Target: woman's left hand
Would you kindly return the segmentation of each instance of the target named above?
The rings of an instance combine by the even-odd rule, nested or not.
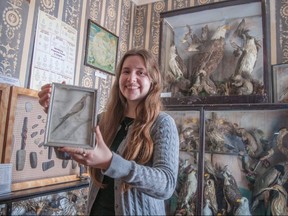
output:
[[[105,170],[109,168],[112,158],[112,153],[104,141],[102,135],[100,131],[99,126],[97,126],[95,131],[96,133],[96,145],[94,149],[92,150],[84,149],[82,148],[64,147],[59,148],[59,152],[60,151],[66,152],[70,154],[74,160],[84,165]]]

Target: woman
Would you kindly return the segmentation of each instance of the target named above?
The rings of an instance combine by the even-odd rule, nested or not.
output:
[[[99,123],[96,129],[96,146],[94,150],[86,150],[78,148],[63,147],[58,150],[69,153],[78,162],[88,166],[92,180],[90,186],[87,212],[93,215],[165,215],[164,200],[168,199],[173,194],[176,184],[178,171],[179,139],[177,129],[174,120],[167,114],[161,111],[162,104],[160,99],[161,85],[161,75],[156,61],[151,53],[143,49],[132,49],[125,54],[117,67],[116,76],[107,105],[106,111],[100,115]],[[39,103],[47,110],[49,102],[51,88],[49,84],[44,86],[39,93]]]

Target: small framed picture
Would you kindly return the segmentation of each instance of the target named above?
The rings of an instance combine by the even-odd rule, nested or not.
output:
[[[118,37],[114,34],[91,20],[88,20],[88,28],[87,33],[86,48],[85,59],[84,64],[115,76],[115,72],[117,57],[118,41]]]
[[[277,65],[272,65],[273,79],[273,94],[274,102],[279,103],[288,103],[288,64],[275,64]]]
[[[50,146],[59,147],[63,146],[78,147],[90,149],[94,148],[95,144],[95,134],[92,129],[96,126],[97,89],[94,89],[63,84],[53,83],[49,109],[48,112],[45,140],[45,145]]]

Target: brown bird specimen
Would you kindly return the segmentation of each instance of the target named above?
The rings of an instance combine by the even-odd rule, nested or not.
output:
[[[239,201],[238,200],[242,198],[242,195],[239,189],[236,181],[234,177],[228,170],[226,165],[224,168],[222,173],[224,178],[224,184],[223,189],[224,197],[228,205],[227,210],[228,213],[234,212],[235,210],[238,206]]]
[[[277,216],[288,215],[287,202],[287,192],[283,186],[278,184],[276,184],[270,187],[264,188],[261,191],[262,193],[267,192],[269,193],[268,198],[270,200],[271,206],[271,212],[273,216]]]
[[[204,91],[209,95],[213,95],[217,94],[217,90],[214,81],[210,78],[215,71],[222,60],[224,55],[224,49],[226,32],[228,28],[227,24],[221,26],[219,26],[211,38],[204,41],[198,53],[194,55],[193,60],[193,64],[197,66],[192,69],[192,75],[190,79],[193,83],[191,90],[192,94],[198,95],[200,93],[199,90]],[[207,85],[205,89],[203,85]],[[200,88],[199,85],[203,87],[204,88]],[[197,88],[194,87],[195,84]],[[202,76],[201,78],[198,76]]]
[[[252,193],[253,197],[253,202],[251,206],[252,211],[254,211],[257,207],[259,205],[259,201],[264,201],[264,205],[267,209],[268,205],[269,197],[269,192],[265,189],[281,182],[281,175],[282,177],[284,173],[282,173],[281,168],[280,166],[274,166],[265,171],[262,175],[259,175],[254,184],[253,187]]]
[[[204,200],[209,200],[209,205],[212,210],[214,215],[216,215],[218,211],[218,206],[217,202],[216,193],[215,183],[214,179],[210,178],[210,176],[208,173],[204,175],[204,183],[205,181],[204,190]]]
[[[191,212],[191,205],[193,200],[196,193],[197,187],[197,175],[196,171],[192,166],[188,166],[185,170],[185,171],[187,174],[187,175],[182,186],[180,190],[178,199],[177,210],[180,211],[184,208],[186,212]]]

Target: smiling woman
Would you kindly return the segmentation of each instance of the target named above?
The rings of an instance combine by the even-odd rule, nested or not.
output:
[[[165,215],[165,209],[164,200],[169,199],[175,190],[178,171],[179,139],[176,124],[171,116],[161,111],[162,105],[160,98],[161,88],[161,76],[157,61],[151,53],[144,49],[132,49],[125,53],[119,63],[115,73],[115,79],[105,111],[99,115],[99,121],[95,131],[97,145],[93,150],[71,147],[64,147],[59,150],[70,154],[74,160],[89,167],[91,181],[87,211],[92,215]],[[49,88],[43,88],[39,95],[41,104],[46,105],[45,101],[49,100]]]

